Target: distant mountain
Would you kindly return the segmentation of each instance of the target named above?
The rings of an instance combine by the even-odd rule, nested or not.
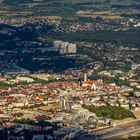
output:
[[[77,3],[92,3],[97,4],[104,3],[117,4],[135,4],[140,2],[140,0],[60,0],[61,1],[65,2],[63,1],[67,2],[66,1],[68,2]],[[56,0],[58,1],[60,1],[58,0]]]
[[[7,4],[11,4],[22,3],[33,2],[33,0],[0,0],[1,1],[3,2],[1,3]]]
[[[140,0],[51,0],[52,3],[53,1],[56,2],[60,3],[58,2],[63,3],[74,3],[72,4],[81,3],[90,3],[88,4],[92,3],[90,4],[94,3],[97,4],[104,3],[119,4],[119,3],[122,4],[135,4],[140,2]],[[41,1],[39,2],[50,2],[50,0],[0,0],[0,2],[3,1],[3,3],[9,4],[12,3],[10,4],[21,3],[34,2],[38,1],[37,2]]]

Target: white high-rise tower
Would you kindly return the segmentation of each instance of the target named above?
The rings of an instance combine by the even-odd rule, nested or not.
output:
[[[84,82],[88,81],[87,74],[86,72],[84,75]]]

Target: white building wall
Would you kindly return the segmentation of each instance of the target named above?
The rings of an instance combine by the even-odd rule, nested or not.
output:
[[[53,42],[53,45],[54,47],[59,49],[62,42],[63,41],[57,40]]]
[[[70,43],[67,48],[67,53],[76,53],[77,49],[77,48],[76,44],[74,44]]]

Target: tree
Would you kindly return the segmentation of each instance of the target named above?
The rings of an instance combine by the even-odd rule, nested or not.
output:
[[[106,106],[96,107],[92,105],[82,105],[82,107],[90,111],[90,112],[94,112],[98,117],[102,117],[111,118],[117,120],[128,118],[135,118],[134,114],[130,111],[125,109],[125,108],[114,106]]]

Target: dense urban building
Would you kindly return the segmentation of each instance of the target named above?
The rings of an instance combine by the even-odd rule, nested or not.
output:
[[[0,140],[104,140],[127,139],[140,139],[139,135],[140,129],[140,45],[140,2],[136,0],[69,0],[50,1],[44,0],[0,0]]]

